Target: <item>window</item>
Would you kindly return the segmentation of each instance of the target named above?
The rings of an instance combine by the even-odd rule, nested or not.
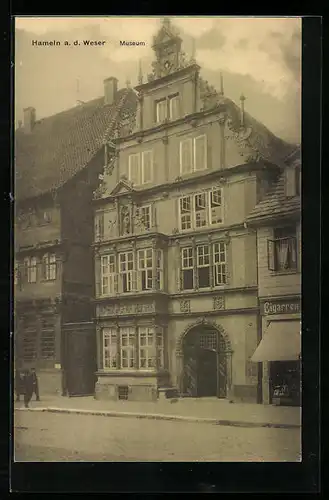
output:
[[[26,257],[24,260],[24,275],[28,283],[36,283],[37,279],[37,262],[36,257]]]
[[[210,256],[210,245],[196,245],[196,264],[194,270],[194,249],[191,247],[181,248],[181,275],[182,273],[181,286],[182,290],[192,290],[195,282],[198,289],[207,288],[211,287],[211,276],[213,276],[213,282],[214,286],[220,286],[227,283],[227,272],[226,249],[226,243],[219,242],[212,245],[213,257],[212,262]],[[196,270],[197,275],[193,276]]]
[[[133,252],[128,252],[119,254],[120,272],[120,287],[122,292],[130,292],[136,290],[136,284],[134,262],[133,256]]]
[[[43,258],[43,276],[45,280],[55,280],[57,271],[56,256],[55,254],[45,254]]]
[[[207,168],[207,150],[206,135],[201,135],[203,136],[196,137],[194,140],[194,170],[198,171],[199,170],[203,170]]]
[[[157,328],[156,337],[156,356],[157,368],[164,368],[164,344],[163,329],[161,328]]]
[[[153,152],[151,151],[144,151],[142,154],[142,183],[145,184],[151,182],[152,182],[153,166]]]
[[[193,171],[198,171],[203,170],[207,168],[207,139],[206,135],[202,135],[193,139],[191,138],[182,140],[180,143],[180,168],[181,176],[192,172]]]
[[[44,359],[53,359],[55,356],[55,326],[53,318],[49,317],[50,318],[43,318],[41,322],[42,327],[41,332],[41,342],[40,340],[41,358]]]
[[[206,288],[210,286],[210,264],[209,245],[202,245],[197,247],[197,262],[198,284],[198,288]]]
[[[222,189],[220,188],[218,189],[214,189],[209,193],[210,201],[210,222],[211,224],[215,224],[222,223],[223,221],[222,208],[223,210],[222,199]]]
[[[103,369],[117,369],[117,357],[118,353],[117,346],[117,328],[103,328],[102,332],[103,334]]]
[[[226,251],[226,247],[225,243],[219,242],[221,243],[215,243],[213,247],[213,252],[214,274],[214,280],[215,286],[223,285],[227,283],[227,272]]]
[[[192,139],[186,139],[180,142],[180,171],[182,175],[192,172],[192,167],[193,169],[192,162],[193,164],[192,149]]]
[[[139,185],[141,181],[140,178],[140,155],[138,152],[137,154],[133,154],[129,156],[129,180],[134,184]]]
[[[198,228],[203,227],[207,225],[207,210],[206,197],[206,193],[202,193],[194,196],[195,218],[195,227]]]
[[[207,192],[203,192],[193,195],[185,196],[179,199],[179,207],[180,227],[181,231],[205,227],[209,224],[212,225],[223,223],[223,197],[222,188],[217,188]]]
[[[192,247],[187,247],[182,249],[181,255],[182,261],[182,287],[184,290],[193,289],[193,272],[194,268],[193,249]]]
[[[191,229],[192,227],[192,201],[191,196],[186,196],[179,199],[180,206],[180,215],[181,229],[184,230]]]
[[[118,386],[118,399],[121,400],[128,400],[129,392],[129,387],[126,385],[122,385]]]
[[[180,102],[179,95],[176,95],[169,98],[169,114],[170,120],[175,120],[179,118],[180,116]]]
[[[143,369],[156,368],[156,356],[155,333],[154,328],[150,328],[144,327],[146,328],[139,328],[139,358],[140,368]]]
[[[139,339],[139,369],[149,369],[164,368],[164,353],[163,330],[162,328],[146,327],[138,327]]]
[[[156,121],[159,123],[164,122],[167,118],[167,99],[165,99],[158,101],[156,104]]]
[[[121,352],[121,368],[126,369],[130,369],[135,368],[135,347],[136,343],[135,328],[120,328]]]
[[[139,278],[141,285],[141,290],[149,290],[153,288],[153,253],[152,249],[144,249],[138,251],[138,266]]]
[[[32,319],[26,319],[24,323],[22,337],[22,352],[24,361],[34,361],[37,357],[37,342],[38,338],[37,331],[37,327],[35,321]]]
[[[113,295],[117,290],[117,279],[115,257],[114,253],[113,254],[105,255],[101,257],[101,285],[102,295]]]
[[[97,213],[95,216],[95,242],[104,238],[104,213]]]
[[[296,231],[294,227],[286,227],[282,228],[279,228],[274,231],[274,240],[268,240],[268,266],[270,270],[278,272],[291,271],[297,270],[297,246]]]
[[[300,179],[299,168],[293,167],[295,166],[289,166],[291,167],[286,167],[285,174],[285,192],[287,197],[292,197],[296,196],[300,194]]]
[[[137,208],[136,214],[136,218],[137,222],[141,225],[144,230],[150,230],[151,228],[151,207],[152,206],[148,205],[146,206],[142,206]]]
[[[129,179],[133,184],[137,185],[144,184],[152,182],[153,176],[153,151],[151,150],[149,151],[145,151],[141,154],[139,153],[133,154],[129,156]]]

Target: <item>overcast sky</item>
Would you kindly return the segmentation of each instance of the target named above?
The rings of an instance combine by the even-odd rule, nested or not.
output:
[[[115,17],[102,18],[62,17],[26,18],[18,17],[16,21],[15,87],[16,119],[21,119],[23,107],[34,106],[39,119],[74,106],[77,100],[87,101],[102,95],[104,78],[115,75],[119,80],[119,87],[125,86],[128,78],[133,85],[137,85],[138,60],[142,59],[142,66],[145,77],[151,70],[151,63],[154,58],[152,47],[152,37],[160,27],[160,19],[155,17],[144,18]],[[192,48],[192,35],[195,39],[196,58],[202,69],[202,75],[219,89],[220,70],[223,74],[225,95],[237,102],[242,91],[247,98],[245,109],[263,123],[277,135],[291,142],[300,142],[301,18],[271,18],[175,17],[171,21],[180,31],[183,42],[183,50],[190,56]],[[58,40],[62,42],[61,47],[32,47],[32,40]],[[74,46],[73,40],[106,40],[103,47]],[[120,47],[119,40],[146,41],[146,47]],[[72,43],[68,48],[62,44],[66,40]]]

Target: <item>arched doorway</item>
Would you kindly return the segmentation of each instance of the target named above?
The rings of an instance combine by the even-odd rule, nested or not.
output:
[[[186,334],[183,340],[183,391],[186,396],[197,397],[211,397],[226,398],[228,389],[228,351],[225,338],[219,330],[210,325],[202,324],[194,327]]]

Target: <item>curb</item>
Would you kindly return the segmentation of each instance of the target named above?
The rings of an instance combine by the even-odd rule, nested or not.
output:
[[[162,414],[142,413],[90,410],[72,409],[49,407],[44,408],[16,408],[15,411],[25,411],[40,412],[59,413],[72,414],[89,415],[109,417],[132,418],[155,420],[177,421],[195,423],[206,423],[215,425],[251,428],[283,428],[287,429],[292,428],[300,428],[301,424],[287,424],[264,422],[252,422],[229,420],[220,420],[212,418],[196,417]]]

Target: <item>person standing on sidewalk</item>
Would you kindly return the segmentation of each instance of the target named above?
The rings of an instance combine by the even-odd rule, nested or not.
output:
[[[39,392],[38,380],[35,368],[33,368],[35,367],[31,368],[31,374],[32,392],[32,397],[34,393],[36,396],[36,401],[40,401]]]
[[[24,404],[26,408],[28,408],[33,394],[33,379],[31,371],[29,369],[25,369],[23,373],[23,377],[24,397]]]

